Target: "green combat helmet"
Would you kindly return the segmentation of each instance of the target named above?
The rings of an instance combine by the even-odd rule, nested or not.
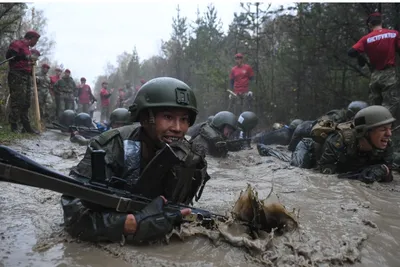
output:
[[[60,124],[64,126],[68,127],[72,125],[74,125],[75,119],[76,114],[75,111],[71,110],[66,110],[61,114],[60,119]]]
[[[351,119],[356,114],[361,110],[369,106],[368,105],[366,102],[362,101],[353,101],[348,105],[347,110],[347,117]]]
[[[116,124],[120,124],[127,125],[131,123],[130,121],[131,117],[130,112],[125,108],[116,108],[110,115],[110,123],[111,125]]]
[[[244,131],[250,131],[256,127],[258,123],[258,119],[257,115],[253,112],[249,111],[245,111],[239,116],[238,121],[238,126]]]
[[[208,123],[210,124],[212,121],[214,117],[214,115],[212,115],[208,117],[207,122]]]
[[[289,128],[293,130],[297,128],[297,126],[301,124],[301,123],[304,121],[300,119],[296,119],[294,120],[290,123]]]
[[[354,124],[356,131],[358,138],[364,137],[367,132],[372,129],[380,126],[392,123],[396,120],[388,109],[382,106],[374,105],[365,108],[361,110],[355,115],[354,120]]]
[[[75,118],[75,126],[81,126],[85,127],[92,128],[93,126],[92,120],[89,114],[85,113],[81,112],[83,113],[79,113]]]
[[[154,120],[154,117],[152,110],[154,108],[167,107],[188,109],[189,111],[190,127],[194,123],[198,112],[196,98],[194,93],[188,85],[177,79],[169,77],[159,77],[151,80],[144,84],[138,92],[132,105],[129,109],[131,116],[133,122],[138,122],[140,113],[145,110],[149,110],[150,120],[152,116]]]
[[[237,118],[232,112],[226,111],[222,111],[218,113],[217,113],[212,120],[211,125],[212,126],[218,129],[221,129],[224,125],[228,125],[232,127],[232,128],[236,130],[237,128]]]

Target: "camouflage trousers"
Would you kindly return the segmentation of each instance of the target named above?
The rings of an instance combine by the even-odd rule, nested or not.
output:
[[[245,93],[243,94],[239,94],[236,96],[230,95],[228,110],[238,116],[243,112],[246,111],[251,111],[252,107],[252,105],[253,97],[248,95]]]
[[[81,112],[89,114],[89,110],[90,104],[88,103],[86,104],[79,104],[79,112]]]
[[[110,106],[102,106],[101,109],[101,119],[102,123],[104,121],[108,121],[110,116]]]
[[[52,97],[48,89],[44,88],[40,89],[38,89],[39,106],[40,110],[40,114],[42,121],[50,122],[55,119],[54,116],[54,105]]]
[[[29,117],[29,109],[31,104],[32,90],[31,83],[32,79],[30,74],[14,71],[10,71],[8,75],[8,82],[10,94],[10,105],[9,124],[16,124],[20,121],[24,125],[30,124]]]
[[[397,76],[395,67],[391,67],[386,69],[378,71],[379,70],[374,71],[371,75],[370,86],[370,99],[372,104],[377,105],[381,105],[389,109],[396,121],[394,122],[394,126],[399,125],[400,121],[400,88]],[[394,151],[400,151],[400,130],[392,133],[392,139],[393,143]]]
[[[73,93],[61,92],[55,95],[55,96],[57,112],[57,117],[60,118],[61,114],[66,110],[74,110],[74,97]]]
[[[370,98],[371,104],[376,105],[381,105],[389,109],[394,117],[398,120],[400,119],[400,107],[399,109],[400,102],[400,89],[398,81],[396,74],[396,69],[393,67],[382,70],[376,70],[371,74],[370,85],[369,83],[370,91]]]

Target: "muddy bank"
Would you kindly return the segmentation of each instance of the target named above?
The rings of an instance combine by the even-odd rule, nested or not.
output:
[[[288,209],[299,209],[300,230],[274,238],[269,251],[264,253],[255,255],[242,248],[237,248],[223,242],[214,243],[204,238],[189,237],[183,242],[175,237],[168,245],[160,244],[139,247],[127,246],[122,247],[118,244],[90,244],[73,240],[62,231],[62,213],[59,204],[60,194],[6,183],[0,183],[0,266],[106,266],[110,265],[127,266],[144,266],[263,266],[270,262],[277,266],[310,265],[326,266],[356,263],[352,266],[400,266],[400,261],[396,256],[400,247],[396,240],[400,240],[400,213],[399,178],[396,174],[394,182],[386,185],[380,184],[366,185],[356,181],[339,180],[334,176],[316,174],[309,171],[291,167],[286,163],[270,157],[260,157],[255,149],[232,154],[226,159],[218,159],[208,158],[212,178],[204,191],[202,198],[195,206],[222,213],[231,209],[240,192],[249,183],[256,186],[261,198],[266,197],[272,189]],[[12,147],[46,166],[67,174],[70,167],[76,164],[83,155],[85,149],[69,142],[69,136],[54,132],[45,132],[41,138],[16,142]]]

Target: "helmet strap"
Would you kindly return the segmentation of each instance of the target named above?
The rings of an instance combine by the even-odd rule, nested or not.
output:
[[[377,148],[372,142],[369,136],[369,131],[367,131],[364,137],[371,146],[372,148],[372,153],[374,154],[382,149]]]
[[[153,112],[152,109],[148,109],[149,117],[148,121],[150,125],[151,124],[155,124],[155,117]]]

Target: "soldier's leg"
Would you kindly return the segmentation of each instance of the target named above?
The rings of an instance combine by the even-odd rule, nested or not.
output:
[[[10,72],[8,75],[8,82],[10,93],[10,97],[9,101],[10,109],[9,117],[8,119],[11,126],[11,130],[15,133],[18,129],[18,123],[20,116],[22,104],[21,103],[22,101],[21,96],[23,92],[23,87],[22,87],[20,82],[19,75]]]
[[[51,120],[52,115],[51,115],[53,111],[52,112],[53,105],[53,101],[51,96],[48,90],[45,95],[45,100],[44,117],[45,117],[44,121],[49,122],[51,122],[52,118]]]
[[[65,110],[70,109],[70,110],[74,110],[74,98],[68,95],[65,99]]]
[[[20,116],[23,127],[26,132],[31,133],[36,133],[32,128],[30,123],[29,114],[29,110],[31,106],[32,96],[31,76],[27,76],[27,78],[23,80],[24,81],[23,104],[23,105],[21,109],[21,114]]]
[[[46,106],[46,96],[44,92],[42,91],[38,91],[39,108],[40,112],[41,120],[44,121],[44,117]]]
[[[87,113],[89,113],[89,104],[82,104],[82,112]]]
[[[60,118],[63,113],[65,109],[65,99],[63,95],[60,95],[58,99],[58,119],[60,119]]]
[[[374,71],[371,75],[369,87],[370,88],[370,92],[369,97],[371,106],[372,105],[382,105],[383,98],[382,95],[382,86],[380,82],[380,71]]]

